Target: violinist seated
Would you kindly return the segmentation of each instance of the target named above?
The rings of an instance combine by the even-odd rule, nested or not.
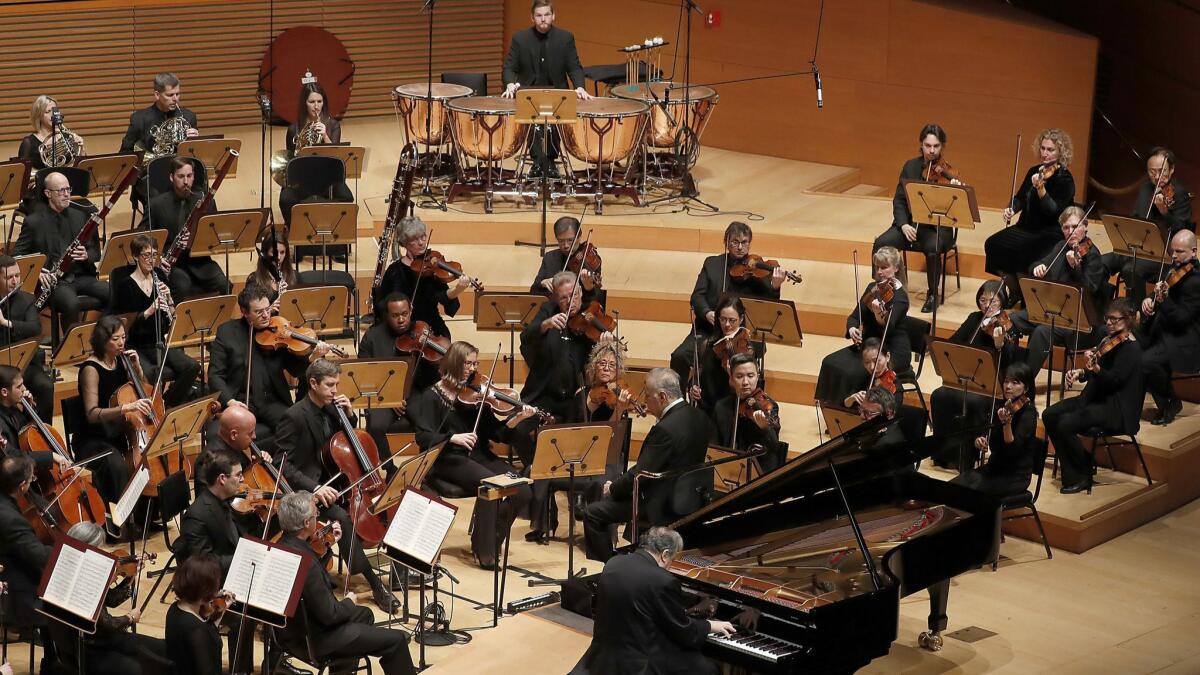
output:
[[[17,502],[26,498],[34,482],[34,461],[27,457],[5,455],[0,461],[0,532],[5,533],[0,539],[0,564],[3,568],[0,577],[8,586],[8,596],[4,614],[6,626],[45,626],[45,618],[34,609],[39,601],[37,591],[43,572],[49,561],[52,548],[41,541]]]
[[[439,252],[430,250],[427,225],[418,218],[411,216],[401,219],[396,232],[396,239],[404,254],[389,265],[382,278],[380,287],[375,290],[373,299],[377,321],[382,319],[383,308],[381,300],[397,290],[411,298],[414,322],[420,321],[429,325],[435,335],[450,338],[451,334],[443,315],[454,317],[460,309],[459,297],[465,290],[479,283],[466,275],[449,273],[437,265],[438,260],[452,268],[454,264],[441,260]]]
[[[1062,241],[1058,219],[1063,210],[1072,204],[1075,192],[1074,179],[1068,168],[1073,158],[1073,148],[1070,136],[1063,129],[1047,128],[1040,132],[1034,143],[1034,150],[1039,156],[1039,163],[1030,167],[1003,215],[1006,227],[988,237],[985,242],[985,263],[987,273],[1003,277],[1009,290],[1010,301],[1016,302],[1022,298],[1016,275],[1024,273]],[[1011,221],[1019,213],[1016,223]]]
[[[1159,225],[1169,245],[1170,238],[1181,230],[1195,231],[1195,224],[1192,220],[1191,196],[1188,190],[1175,176],[1176,157],[1174,152],[1164,147],[1156,147],[1151,150],[1146,163],[1147,179],[1140,183],[1133,210],[1127,215],[1134,218],[1151,221]],[[1119,254],[1114,251],[1103,255],[1102,260],[1109,275],[1119,272],[1125,284],[1126,296],[1139,305],[1146,295],[1146,284],[1157,282],[1161,267],[1160,260],[1140,257],[1135,261],[1132,256]]]
[[[658,420],[645,438],[636,464],[620,476],[605,483],[602,489],[603,498],[588,505],[585,511],[585,550],[588,558],[606,563],[614,555],[613,530],[618,523],[631,523],[633,516],[634,479],[640,472],[667,472],[701,464],[705,461],[711,424],[704,413],[685,402],[678,375],[666,368],[655,368],[647,375],[645,397],[647,409]],[[680,477],[638,481],[638,521],[634,527],[668,524],[694,511],[703,504],[703,493],[712,486],[712,471],[696,471]]]
[[[439,365],[441,377],[435,385],[410,398],[407,413],[415,431],[417,444],[424,452],[445,443],[427,478],[427,484],[445,483],[474,494],[483,479],[516,471],[511,465],[495,456],[490,447],[493,442],[510,442],[517,435],[516,426],[535,412],[531,406],[523,406],[505,421],[501,421],[491,409],[480,410],[478,400],[459,395],[468,389],[464,385],[478,378],[479,352],[473,345],[462,341],[453,343]],[[471,548],[476,561],[483,569],[496,569],[496,550],[504,541],[497,541],[497,527],[503,535],[508,533],[517,515],[525,512],[532,497],[528,486],[523,486],[500,506],[497,502],[477,498],[474,507],[475,525],[471,535]]]
[[[599,259],[594,247],[588,246],[588,255],[584,256],[584,243],[580,236],[581,222],[572,216],[563,216],[556,220],[553,226],[558,248],[547,250],[542,258],[540,267],[530,288],[530,293],[544,293],[548,295],[553,292],[552,281],[554,275],[563,270],[576,271],[580,277],[580,283],[583,287],[583,303],[586,305],[598,300],[602,305],[606,305],[606,293],[601,287],[601,276],[598,268],[594,270],[587,265],[581,265],[585,257]]]
[[[532,406],[548,411],[558,419],[571,419],[575,392],[583,383],[583,372],[593,345],[598,342],[607,342],[615,339],[612,333],[587,324],[583,317],[597,305],[582,309],[582,289],[574,272],[564,271],[556,274],[552,280],[553,290],[552,299],[545,301],[521,333],[520,352],[529,369],[520,399]],[[534,446],[532,438],[539,420],[531,419],[521,427],[513,445],[525,467],[532,466]],[[576,322],[584,322],[582,331]],[[588,336],[587,331],[592,332],[595,337]]]
[[[900,269],[901,255],[894,247],[881,247],[872,256],[874,281],[870,283],[855,309],[851,311],[846,320],[846,335],[851,341],[850,345],[825,357],[822,362],[815,391],[815,400],[823,402],[839,402],[861,388],[862,372],[861,348],[864,340],[873,337],[882,340],[886,352],[891,355],[890,366],[900,377],[912,372],[910,341],[903,324],[909,309],[909,296],[896,275]]]
[[[731,394],[728,363],[733,354],[748,353],[761,363],[765,353],[765,345],[761,342],[753,342],[747,329],[744,305],[738,296],[725,295],[718,302],[716,312],[718,332],[706,339],[700,347],[699,363],[693,367],[689,385],[689,396],[693,402],[697,402],[703,410],[711,416],[717,402]],[[765,386],[765,377],[762,377],[759,386]]]
[[[222,570],[216,559],[211,554],[198,554],[181,561],[174,573],[170,586],[177,599],[167,610],[165,622],[164,639],[175,663],[175,675],[222,675],[222,649],[218,626],[224,618],[224,609],[233,596],[227,592],[221,595]],[[248,645],[242,648],[251,652]]]
[[[1108,290],[1106,276],[1099,252],[1087,235],[1088,227],[1084,210],[1075,205],[1064,210],[1060,217],[1062,233],[1064,240],[1034,266],[1032,272],[1034,277],[1048,281],[1067,282],[1082,286],[1089,294],[1096,307],[1104,306]],[[1076,332],[1068,328],[1056,327],[1052,337],[1050,325],[1030,323],[1026,310],[1011,312],[1011,318],[1017,333],[1030,336],[1026,361],[1036,378],[1054,344],[1074,346]],[[1090,333],[1079,335],[1079,348],[1086,348],[1096,344],[1104,334],[1104,326],[1094,326]]]
[[[279,519],[283,534],[279,543],[300,552],[310,560],[301,593],[302,605],[307,621],[291,621],[282,631],[281,639],[287,649],[294,653],[307,654],[306,641],[310,642],[318,659],[356,661],[369,655],[378,657],[380,668],[385,675],[410,675],[416,673],[408,648],[408,637],[405,632],[374,625],[375,619],[370,609],[356,605],[356,598],[351,591],[339,601],[332,591],[333,582],[325,568],[317,559],[308,542],[319,526],[313,494],[299,490],[282,498],[279,510]],[[298,626],[308,625],[309,635],[301,633]]]
[[[329,115],[327,108],[328,98],[322,85],[314,81],[304,85],[300,91],[297,120],[288,127],[286,135],[287,153],[288,160],[295,158],[299,149],[308,145],[335,144],[341,142],[341,123]],[[330,192],[314,194],[307,192],[299,185],[284,186],[280,193],[280,209],[286,225],[290,226],[293,208],[296,204],[311,202],[354,202],[354,196],[344,179],[331,184]]]
[[[720,401],[715,407],[713,419],[715,426],[712,442],[717,445],[744,451],[755,445],[760,445],[766,452],[756,459],[763,474],[769,472],[786,462],[785,449],[779,442],[780,424],[779,405],[762,391],[759,385],[758,363],[751,354],[735,354],[729,361],[730,370],[729,377],[731,393]]]
[[[0,254],[0,290],[9,299],[0,302],[0,347],[6,347],[41,335],[42,327],[38,311],[34,305],[36,297],[21,289],[21,268],[14,258],[6,254]],[[53,415],[53,404],[54,386],[48,373],[44,351],[38,349],[23,374],[26,385],[33,396],[36,410],[43,419],[50,419]]]
[[[84,659],[90,675],[136,675],[155,673],[167,674],[172,672],[173,663],[167,652],[167,644],[163,639],[136,632],[141,618],[141,610],[135,607],[126,614],[115,615],[108,610],[119,607],[131,598],[132,584],[137,583],[133,577],[127,577],[108,591],[98,617],[96,634],[86,636]],[[105,542],[104,528],[87,521],[76,524],[67,532],[67,536],[94,547],[102,548]],[[78,651],[78,633],[52,621],[50,628],[56,642],[57,652],[65,657]],[[121,568],[127,566],[135,576],[141,574],[143,563],[139,556],[125,565],[118,565],[118,578],[129,573]]]
[[[202,189],[193,191],[195,172],[192,158],[177,156],[169,160],[171,191],[161,193],[151,198],[140,226],[143,230],[167,229],[167,251],[171,250],[205,193]],[[229,287],[228,280],[219,264],[208,256],[192,256],[190,244],[176,260],[167,280],[173,297],[181,301],[203,294],[225,293]],[[218,212],[215,198],[210,200],[204,213],[197,217]]]
[[[68,250],[90,217],[84,208],[71,205],[71,186],[66,176],[58,172],[50,172],[45,176],[43,193],[46,199],[26,217],[12,253],[17,256],[39,253],[47,255],[39,280],[42,286],[51,282],[52,275],[50,269],[67,253],[73,262],[54,288],[49,300],[50,307],[62,314],[62,327],[64,331],[79,322],[81,314],[80,296],[92,297],[101,308],[109,301],[109,283],[99,280],[96,266],[101,254],[98,236],[92,236],[82,245],[76,244]]]
[[[746,297],[776,300],[780,299],[780,289],[788,273],[781,267],[777,266],[767,275],[762,277],[752,274],[736,277],[731,276],[731,270],[750,259],[753,233],[749,225],[734,220],[724,231],[725,253],[705,258],[699,273],[690,300],[693,317],[693,330],[671,354],[670,366],[679,376],[680,382],[688,382],[689,370],[694,364],[697,343],[717,334],[717,306],[722,296],[727,293]]]
[[[39,472],[46,470],[56,464],[64,468],[70,465],[69,459],[56,452],[48,451],[27,452],[21,448],[20,440],[23,430],[32,423],[22,404],[23,399],[33,402],[31,393],[25,388],[23,374],[13,366],[0,365],[0,434],[4,441],[4,453],[10,456],[28,455],[33,459]]]
[[[246,406],[253,410],[258,420],[256,432],[261,448],[273,451],[275,432],[293,401],[291,388],[284,375],[285,371],[301,381],[301,391],[308,385],[303,376],[308,363],[328,353],[332,347],[319,341],[307,358],[283,349],[266,348],[256,340],[250,345],[251,330],[256,332],[270,326],[271,318],[270,290],[252,284],[247,286],[237,295],[241,318],[227,321],[218,328],[210,353],[209,376],[211,389],[218,394],[218,399],[224,406],[237,405]],[[248,387],[250,399],[246,400]]]
[[[1017,342],[1009,314],[1001,309],[1006,303],[1006,291],[1000,280],[989,280],[980,285],[976,295],[977,311],[971,313],[950,338],[952,342],[999,352],[998,361],[1003,364],[1025,363],[1023,351]],[[935,465],[944,468],[957,468],[960,464],[960,451],[965,441],[951,435],[960,429],[980,426],[986,422],[992,401],[992,397],[969,392],[965,394],[961,388],[940,385],[930,395],[929,408],[933,435],[945,438],[944,442],[932,450],[931,459]],[[964,397],[966,414],[963,419]]]
[[[1025,363],[1015,363],[1006,368],[1003,376],[1004,402],[995,411],[995,425],[974,439],[973,447],[986,460],[981,468],[969,470],[957,476],[950,482],[967,486],[1001,498],[1018,495],[1027,490],[1034,472],[1040,468],[1036,466],[1039,440],[1035,438],[1038,415],[1033,399],[1033,374]]]
[[[363,543],[354,532],[350,514],[338,502],[338,490],[326,484],[336,471],[327,468],[333,463],[325,461],[326,449],[334,435],[343,428],[336,408],[342,408],[353,426],[355,417],[350,411],[350,400],[339,393],[340,367],[334,362],[320,358],[309,365],[305,375],[308,392],[285,413],[278,426],[278,454],[286,452],[286,461],[282,467],[283,475],[293,489],[312,492],[320,504],[322,518],[340,523],[339,555],[343,562],[347,562],[350,574],[362,574],[373,591],[374,603],[387,614],[399,604],[395,597],[384,587],[365,556]]]
[[[1071,494],[1090,489],[1092,482],[1092,466],[1078,435],[1095,426],[1111,433],[1136,434],[1140,426],[1140,418],[1145,392],[1142,365],[1143,348],[1132,332],[1136,315],[1131,303],[1126,298],[1117,298],[1107,308],[1104,315],[1109,334],[1101,344],[1087,353],[1085,368],[1069,370],[1066,375],[1067,386],[1072,387],[1075,382],[1087,382],[1081,395],[1061,400],[1048,408],[1043,414],[1044,427],[1062,467],[1062,494]]]
[[[159,254],[155,240],[148,235],[137,235],[130,243],[130,251],[137,262],[132,270],[124,274],[113,273],[113,297],[109,312],[117,315],[129,313],[135,314],[127,339],[127,347],[137,351],[151,381],[157,383],[159,379],[159,360],[163,359],[162,381],[171,383],[162,396],[167,407],[178,406],[191,398],[193,387],[199,377],[201,365],[181,348],[167,346],[167,337],[173,322],[174,308],[172,295],[156,266]]]
[[[927,422],[925,411],[923,407],[905,405],[897,385],[897,376],[890,366],[890,354],[886,347],[882,346],[878,338],[867,338],[863,343],[861,353],[861,362],[862,370],[855,388],[856,392],[846,397],[841,403],[846,408],[860,407],[868,390],[873,386],[882,387],[896,398],[897,409],[896,416],[906,437],[911,438],[919,438],[924,436]]]
[[[1198,269],[1196,235],[1188,230],[1180,230],[1172,238],[1169,245],[1171,263],[1166,272],[1166,279],[1156,284],[1153,296],[1142,301],[1142,334],[1145,338],[1142,367],[1147,389],[1154,399],[1159,414],[1152,420],[1153,424],[1164,426],[1171,423],[1182,409],[1182,402],[1174,392],[1171,380],[1171,373],[1194,373],[1200,371],[1200,273]]]
[[[927,124],[921,130],[919,136],[921,155],[906,161],[902,168],[892,202],[893,206],[893,221],[890,228],[874,240],[873,251],[885,246],[921,252],[925,255],[928,293],[921,313],[932,313],[937,296],[941,274],[941,254],[949,250],[954,242],[954,228],[921,224],[914,226],[912,213],[908,203],[905,186],[908,181],[942,182],[953,185],[962,185],[957,177],[950,178],[953,174],[942,154],[946,141],[946,132],[939,124]]]
[[[414,332],[411,300],[401,292],[392,292],[383,300],[387,319],[375,323],[364,334],[358,346],[358,357],[362,359],[382,359],[403,358],[409,363],[411,385],[408,394],[409,398],[433,385],[439,377],[436,362],[416,353],[400,350],[401,343],[419,346],[419,338]],[[401,400],[394,408],[376,408],[369,411],[366,427],[379,449],[392,453],[387,444],[387,433],[411,433],[412,427],[406,416],[407,400]]]

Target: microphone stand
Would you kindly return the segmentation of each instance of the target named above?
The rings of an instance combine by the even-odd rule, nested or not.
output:
[[[434,155],[430,154],[432,147],[429,142],[432,138],[431,132],[433,99],[432,94],[432,83],[433,37],[435,0],[426,0],[420,11],[427,14],[427,93],[425,98],[426,108],[425,122],[426,138],[426,148],[424,184],[420,196],[429,198],[419,205],[426,208],[437,208],[443,211],[447,211],[447,205],[435,196],[430,186],[433,178]],[[441,152],[439,148],[436,155],[440,161]],[[486,92],[477,92],[477,95],[486,95]]]
[[[266,176],[269,169],[269,158],[273,148],[268,148],[268,126],[272,110],[271,100],[260,90],[257,97],[261,113],[260,126],[260,146],[262,150],[262,155],[260,159],[260,203],[259,208],[265,208],[269,203],[266,199],[267,183]]]

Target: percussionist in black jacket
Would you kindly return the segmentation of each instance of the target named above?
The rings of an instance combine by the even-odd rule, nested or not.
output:
[[[688,616],[679,580],[667,569],[683,548],[682,536],[667,527],[654,527],[641,537],[637,551],[610,559],[600,577],[592,643],[570,675],[612,675],[628,673],[706,675],[718,673],[716,665],[703,656],[700,650],[708,634],[716,633],[727,636],[736,632],[733,624],[724,621],[708,620]]]

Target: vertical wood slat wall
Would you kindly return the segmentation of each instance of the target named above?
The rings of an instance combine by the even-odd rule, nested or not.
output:
[[[347,118],[392,113],[390,91],[399,84],[426,80],[427,16],[420,13],[422,0],[258,0],[190,2],[175,0],[93,0],[44,4],[0,5],[0,142],[12,147],[5,157],[16,153],[15,143],[31,131],[29,109],[38,94],[54,95],[65,114],[67,126],[84,135],[123,133],[130,113],[150,103],[154,73],[171,70],[182,79],[182,104],[196,112],[203,130],[219,134],[221,126],[255,124],[260,118],[254,96],[262,58],[272,37],[293,26],[319,26],[339,37],[356,66]],[[487,72],[491,88],[498,86],[503,48],[503,0],[458,0],[437,5],[434,27],[433,73],[435,81],[443,71]],[[92,152],[112,151],[116,148],[91,148]]]

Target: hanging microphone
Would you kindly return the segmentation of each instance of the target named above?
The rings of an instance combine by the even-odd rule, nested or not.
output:
[[[813,67],[813,72],[815,85],[816,89],[817,105],[819,109],[823,108],[823,93],[821,77],[819,69],[814,62]]]

